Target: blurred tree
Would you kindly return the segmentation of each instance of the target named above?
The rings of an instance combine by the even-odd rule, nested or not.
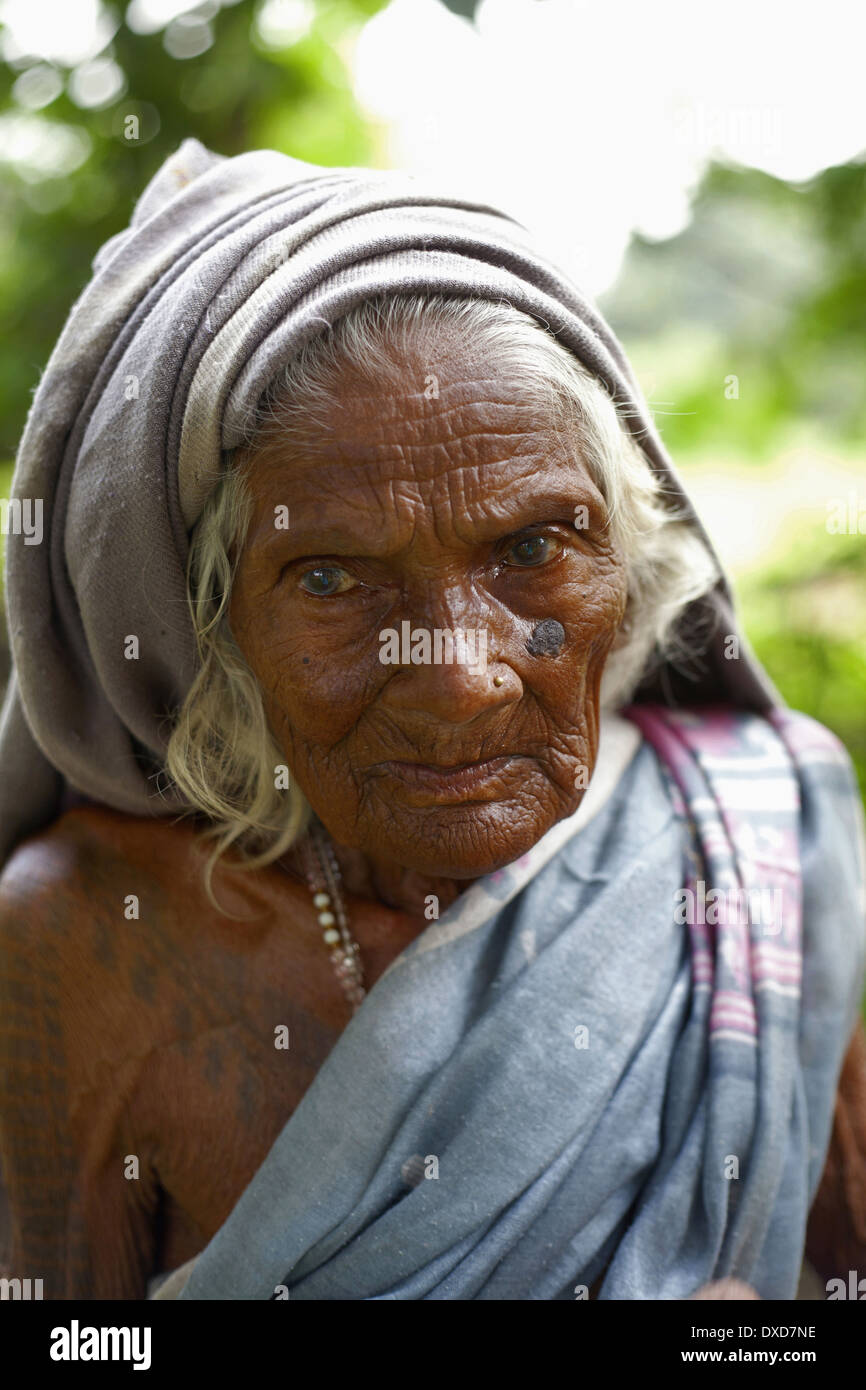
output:
[[[770,456],[793,420],[809,420],[837,440],[860,442],[866,433],[866,161],[826,169],[806,184],[791,184],[756,169],[711,164],[695,194],[691,224],[678,235],[660,244],[635,235],[616,286],[600,302],[631,349],[646,340],[678,336],[682,349],[667,380],[659,384],[660,422],[672,451],[712,447],[715,440],[726,449],[739,448],[755,460]],[[736,376],[737,408],[731,410],[724,383]]]
[[[474,20],[475,14],[480,5],[480,0],[443,0],[443,2],[450,11],[459,16],[470,20]]]
[[[135,199],[166,156],[191,134],[218,152],[230,155],[261,146],[280,149],[298,158],[327,165],[376,163],[375,134],[356,107],[344,55],[357,30],[386,0],[296,0],[290,5],[249,0],[208,0],[159,23],[171,6],[134,0],[123,15],[114,5],[101,5],[101,32],[95,29],[91,49],[82,61],[45,60],[53,50],[49,32],[38,53],[25,51],[12,23],[0,32],[4,62],[0,62],[0,459],[14,454],[32,392],[73,301],[88,280],[94,250],[127,223]]]
[[[740,607],[751,643],[790,706],[810,714],[840,736],[852,758],[863,796],[866,800],[866,535],[829,535],[823,530],[801,534],[787,552],[739,584]]]
[[[790,184],[755,169],[710,165],[694,197],[692,222],[679,235],[661,243],[634,236],[618,282],[600,301],[632,356],[651,364],[647,395],[668,448],[688,473],[690,463],[738,455],[755,464],[777,459],[796,426],[807,426],[815,443],[815,526],[792,532],[784,551],[739,582],[741,612],[754,649],[787,701],[832,728],[849,748],[866,798],[866,537],[858,531],[831,535],[822,506],[821,443],[837,461],[844,448],[861,451],[866,429],[866,162],[855,161],[825,170],[804,185]],[[783,512],[797,500],[780,494],[778,505]]]

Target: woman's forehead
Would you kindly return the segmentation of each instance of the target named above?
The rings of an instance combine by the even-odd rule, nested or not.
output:
[[[552,468],[578,464],[575,435],[555,417],[551,402],[540,398],[520,378],[491,373],[437,380],[429,370],[421,378],[406,365],[397,378],[390,376],[378,382],[354,374],[342,377],[325,410],[306,426],[303,415],[293,415],[290,431],[274,427],[247,451],[243,466],[255,494],[273,487],[289,487],[301,495],[311,487],[347,486],[361,491],[402,478],[425,484],[449,474],[463,473],[467,486],[495,487],[503,472],[530,473],[547,461]]]
[[[272,436],[261,453],[251,452],[244,467],[256,511],[267,520],[279,502],[293,508],[293,525],[317,520],[322,512],[363,511],[380,516],[384,525],[414,503],[484,513],[512,505],[514,496],[555,492],[567,498],[590,479],[573,434],[559,427],[544,409],[501,391],[486,396],[431,400],[412,392],[391,395],[385,404],[370,394],[342,398],[340,415],[331,431],[319,433],[307,449],[299,438]]]

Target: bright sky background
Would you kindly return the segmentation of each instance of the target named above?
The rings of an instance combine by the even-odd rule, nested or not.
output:
[[[787,0],[728,0],[721,6],[674,0],[483,0],[474,28],[433,0],[393,0],[362,32],[353,56],[356,90],[365,108],[387,124],[389,163],[466,185],[532,227],[552,253],[590,293],[598,294],[614,280],[632,228],[659,239],[673,234],[688,222],[689,193],[712,151],[797,182],[866,151],[866,7],[861,0]]]
[[[724,6],[670,0],[482,0],[475,26],[447,11],[438,0],[394,0],[343,45],[359,101],[382,128],[382,160],[500,206],[530,227],[546,250],[590,293],[597,296],[614,281],[633,228],[657,239],[672,235],[688,222],[690,193],[712,152],[793,180],[806,180],[822,168],[866,152],[866,5],[860,0],[726,0]],[[123,87],[123,75],[104,53],[113,29],[99,0],[0,0],[0,16],[7,25],[5,56],[39,54],[44,61],[15,92],[23,111],[3,118],[3,155],[34,180],[71,170],[88,157],[86,129],[66,127],[48,147],[37,112],[57,93],[57,68],[70,68],[69,91],[84,109],[111,101]],[[132,29],[143,34],[164,30],[164,44],[180,63],[208,51],[218,11],[236,0],[131,0],[124,12]],[[261,0],[256,22],[260,39],[278,45],[297,41],[315,20],[315,0]]]

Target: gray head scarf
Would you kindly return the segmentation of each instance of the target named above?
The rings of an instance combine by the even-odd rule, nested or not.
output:
[[[174,710],[184,698],[196,669],[196,644],[184,593],[188,537],[223,466],[223,452],[238,446],[263,391],[303,344],[365,299],[385,293],[439,293],[509,302],[546,325],[627,408],[628,424],[654,470],[712,551],[652,421],[620,344],[593,304],[534,247],[520,225],[496,209],[452,197],[400,172],[347,168],[323,169],[268,150],[226,159],[187,139],[145,188],[127,230],[109,240],[96,255],[93,278],[76,302],[36,392],[16,462],[12,497],[43,502],[44,540],[10,534],[7,547],[7,597],[13,668],[0,721],[0,860],[24,836],[54,820],[75,793],[134,815],[177,813],[177,803],[157,786]],[[663,668],[643,696],[719,701],[762,712],[782,702],[738,631],[726,579],[683,616],[709,634],[697,677]],[[727,633],[740,637],[738,660],[723,656]],[[129,659],[131,635],[138,639],[138,659]]]

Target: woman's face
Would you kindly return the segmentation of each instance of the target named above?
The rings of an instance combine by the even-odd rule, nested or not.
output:
[[[576,810],[597,753],[599,688],[605,660],[623,617],[626,599],[624,564],[604,529],[605,505],[575,449],[530,403],[518,380],[492,375],[467,347],[451,342],[430,361],[406,362],[399,389],[344,372],[326,436],[310,440],[310,448],[273,444],[243,460],[255,501],[253,517],[236,572],[230,611],[231,629],[262,690],[270,723],[292,776],[336,841],[417,872],[452,878],[476,878],[520,857],[558,820]],[[530,637],[541,622],[553,619],[565,630],[559,649],[540,651]],[[387,641],[409,623],[408,649]],[[482,762],[471,772],[440,771]]]

